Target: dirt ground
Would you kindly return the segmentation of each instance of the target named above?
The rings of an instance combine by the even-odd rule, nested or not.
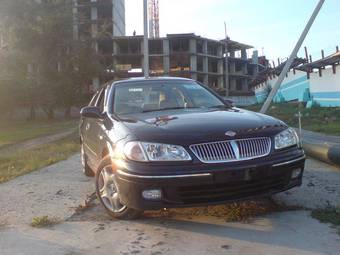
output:
[[[87,195],[93,194],[93,179],[82,176],[79,155],[76,155],[67,160],[0,185],[0,255],[33,254],[38,255],[57,254],[66,255],[91,254],[204,254],[340,254],[340,235],[336,234],[337,230],[310,217],[308,209],[340,204],[340,169],[322,163],[311,159],[307,160],[306,169],[303,186],[275,196],[274,200],[281,204],[297,207],[302,209],[276,212],[251,218],[243,222],[226,222],[223,213],[193,213],[189,208],[172,211],[146,213],[144,218],[136,221],[122,221],[110,219],[99,205],[97,200],[93,200],[91,208],[81,211],[76,209],[79,204],[84,204]],[[59,217],[61,222],[53,227],[45,228],[34,228],[29,225],[35,216]]]

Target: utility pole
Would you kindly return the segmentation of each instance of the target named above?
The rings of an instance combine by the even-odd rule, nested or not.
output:
[[[226,22],[224,22],[225,36],[226,39],[227,37],[227,29]]]
[[[144,77],[147,78],[149,77],[149,55],[148,36],[148,0],[142,0],[144,1],[143,3],[144,29],[144,38],[143,42],[144,54],[143,65]]]
[[[313,12],[301,35],[292,52],[284,67],[279,76],[276,82],[267,98],[260,111],[262,113],[266,113],[269,107],[272,100],[276,94],[284,78],[289,70],[291,66],[293,61],[297,55],[298,52],[306,36],[321,8],[325,0],[320,0]]]

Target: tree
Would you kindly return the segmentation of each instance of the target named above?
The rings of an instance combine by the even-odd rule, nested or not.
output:
[[[91,77],[100,76],[103,71],[99,57],[91,47],[91,40],[74,40],[73,35],[73,24],[72,1],[63,0],[45,1],[38,2],[31,0],[3,0],[0,4],[0,12],[1,22],[8,32],[8,39],[7,60],[3,63],[5,72],[0,73],[0,80],[7,81],[2,83],[8,85],[0,85],[3,90],[10,91],[10,87],[16,87],[19,93],[15,96],[20,95],[31,109],[31,118],[34,118],[35,107],[41,107],[46,113],[49,118],[53,118],[55,109],[60,106],[65,107],[65,114],[69,114],[71,106],[79,104],[84,85]],[[10,93],[3,93],[10,99]]]
[[[83,104],[88,89],[86,86],[92,78],[92,77],[101,76],[103,75],[103,67],[101,63],[101,59],[89,44],[87,41],[77,41],[79,40],[73,42],[70,53],[63,59],[65,59],[64,66],[65,66],[59,74],[60,76],[60,85],[58,86],[59,90],[59,94],[63,92],[63,96],[59,96],[58,104],[64,106],[65,110],[65,116],[68,117],[70,113],[70,108],[76,105],[78,106]]]

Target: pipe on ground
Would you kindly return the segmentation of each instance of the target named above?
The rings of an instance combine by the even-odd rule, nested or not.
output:
[[[308,141],[304,140],[302,145],[305,152],[308,156],[318,159],[325,162],[339,166],[340,166],[340,145],[336,144],[329,144],[325,143],[321,144],[316,142]]]

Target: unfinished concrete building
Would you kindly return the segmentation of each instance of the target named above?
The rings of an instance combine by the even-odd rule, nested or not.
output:
[[[125,36],[125,0],[73,0],[74,6],[73,10],[74,16],[74,37],[81,39],[91,38],[94,49],[102,56],[104,65],[107,71],[112,69],[112,56],[113,50],[112,37],[117,36]],[[92,82],[92,90],[97,89],[102,81],[95,77]]]
[[[228,77],[228,91],[226,91],[226,96],[241,96],[245,97],[254,95],[251,83],[254,80],[258,73],[260,68],[259,67],[257,51],[254,51],[252,57],[248,59],[247,50],[252,48],[252,46],[230,40],[230,38],[222,41],[227,49],[226,60],[226,65],[227,67],[225,71],[226,77]]]
[[[219,41],[201,37],[194,34],[168,34],[166,37],[149,39],[149,52],[150,76],[175,76],[191,78],[199,81],[213,88],[222,95],[231,97],[236,96],[255,96],[249,83],[258,72],[257,56],[255,55],[252,59],[248,59],[246,50],[252,47],[229,39]],[[114,79],[143,76],[143,36],[119,36],[113,38],[113,57]]]

